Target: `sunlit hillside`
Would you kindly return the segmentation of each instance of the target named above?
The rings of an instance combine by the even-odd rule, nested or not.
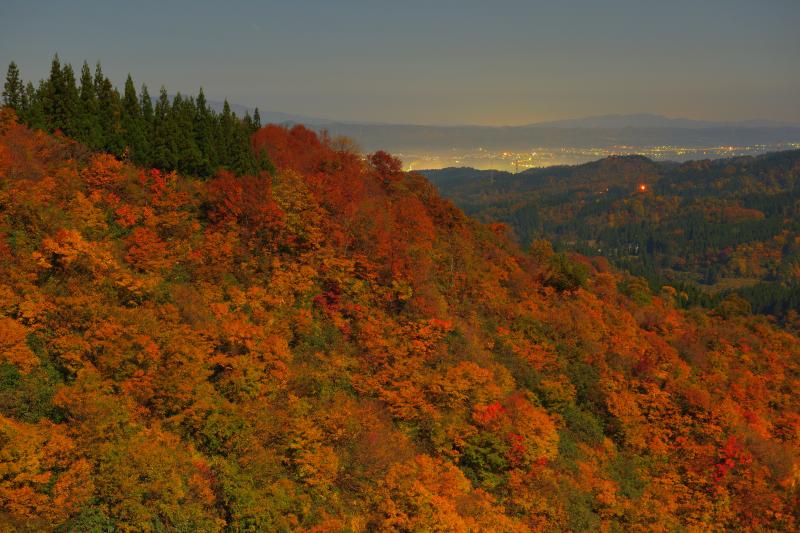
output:
[[[306,129],[266,126],[253,134],[254,153],[265,153],[274,168],[242,175],[222,170],[205,179],[137,166],[65,138],[21,126],[7,108],[0,122],[0,522],[5,531],[551,531],[796,530],[800,468],[799,339],[744,311],[735,298],[715,311],[677,310],[674,291],[651,293],[647,286],[612,270],[604,260],[556,253],[543,241],[527,253],[512,242],[505,225],[480,225],[442,198],[423,176],[401,172],[398,160],[382,152],[361,157],[344,142],[320,138]]]

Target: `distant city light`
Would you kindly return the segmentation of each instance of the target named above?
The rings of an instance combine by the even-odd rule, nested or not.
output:
[[[465,148],[456,148],[440,151],[406,151],[396,154],[403,160],[405,168],[426,169],[443,168],[451,166],[469,166],[478,169],[488,169],[519,172],[526,169],[552,166],[581,164],[613,155],[642,155],[657,161],[682,161],[735,156],[736,155],[754,155],[766,152],[800,148],[800,142],[781,142],[768,144],[757,144],[746,146],[679,146],[671,145],[638,147],[626,145],[621,145],[610,147],[576,147],[572,146],[552,147],[533,146],[527,149],[515,150],[504,148],[493,149],[485,147]],[[638,192],[649,192],[648,185],[643,190],[638,183],[634,190]]]

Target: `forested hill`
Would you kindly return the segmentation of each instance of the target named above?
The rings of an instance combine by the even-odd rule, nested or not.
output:
[[[483,225],[465,216],[420,175],[401,172],[400,162],[383,152],[364,156],[303,129],[268,126],[253,134],[253,149],[266,151],[276,171],[236,175],[224,169],[205,179],[133,165],[64,137],[27,128],[6,108],[0,122],[0,529],[22,531],[633,531],[798,530],[800,339],[744,312],[735,298],[715,311],[679,310],[675,291],[658,292],[610,269],[603,259],[556,253],[543,241],[524,253],[499,225]]]
[[[448,196],[468,213],[484,220],[507,222],[525,247],[534,239],[551,239],[557,249],[604,256],[619,267],[645,277],[655,288],[668,283],[686,292],[686,303],[716,304],[732,291],[744,297],[757,312],[772,314],[797,323],[796,311],[800,310],[800,151],[785,151],[756,156],[682,163],[657,163],[641,156],[613,157],[582,165],[533,169],[517,174],[469,169],[448,169],[423,172]]]

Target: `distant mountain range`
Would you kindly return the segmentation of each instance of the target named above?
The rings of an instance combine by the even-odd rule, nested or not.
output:
[[[800,123],[762,119],[731,121],[711,121],[668,117],[663,115],[646,113],[630,114],[611,114],[538,122],[514,126],[452,125],[428,125],[349,120],[340,120],[323,118],[280,112],[259,110],[265,123],[296,123],[310,126],[317,125],[330,125],[345,124],[351,126],[375,126],[395,128],[487,129],[494,130],[538,128],[574,128],[578,129],[629,128],[675,128],[698,129],[729,128],[800,128]],[[229,104],[237,114],[252,113],[255,108],[237,104]],[[221,112],[224,102],[212,101],[208,105]]]
[[[795,124],[788,122],[759,119],[729,122],[717,121],[705,121],[682,118],[673,118],[655,114],[612,114],[529,124],[527,127],[589,128],[684,128],[695,129],[740,127],[800,127],[800,124]]]
[[[418,151],[477,150],[475,149],[523,151],[533,148],[590,147],[605,148],[619,146],[673,146],[696,147],[771,145],[790,142],[800,142],[800,125],[771,123],[764,121],[753,121],[730,123],[713,123],[661,117],[636,115],[629,117],[599,117],[520,126],[495,127],[483,126],[437,126],[327,123],[309,126],[319,129],[326,129],[333,135],[343,135],[353,138],[366,150],[386,149],[395,152]]]
[[[800,124],[760,119],[728,122],[673,118],[655,114],[613,114],[535,123],[517,126],[445,125],[423,125],[333,120],[287,113],[260,110],[262,123],[303,124],[317,131],[326,130],[333,136],[342,135],[352,138],[366,151],[382,149],[394,152],[423,151],[471,150],[481,148],[488,150],[526,150],[531,148],[590,147],[604,148],[618,146],[678,146],[693,147],[775,145],[779,143],[800,142]],[[249,107],[231,103],[231,108],[240,115],[254,110]],[[222,102],[208,102],[214,109],[221,110]]]

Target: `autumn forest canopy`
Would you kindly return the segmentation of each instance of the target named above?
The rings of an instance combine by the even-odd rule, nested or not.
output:
[[[800,149],[753,156],[676,163],[656,162],[641,156],[615,156],[582,165],[533,169],[517,174],[461,168],[423,171],[445,195],[477,219],[507,222],[523,248],[540,239],[551,241],[556,249],[603,256],[619,268],[637,275],[654,290],[670,285],[680,293],[679,304],[686,309],[699,305],[717,308],[737,298],[744,311],[767,315],[786,327],[800,332]]]
[[[599,256],[553,245],[543,238],[521,248],[508,225],[469,218],[420,174],[404,172],[398,159],[384,152],[361,154],[345,139],[328,139],[300,126],[259,125],[257,118],[210,111],[201,92],[194,99],[162,92],[153,108],[146,89],[118,91],[84,64],[78,85],[70,67],[54,60],[50,78],[35,86],[10,69],[0,113],[0,529],[15,531],[399,531],[796,531],[800,524],[800,340],[787,328],[747,311],[740,296],[713,306],[687,306],[675,286],[654,287]]]

